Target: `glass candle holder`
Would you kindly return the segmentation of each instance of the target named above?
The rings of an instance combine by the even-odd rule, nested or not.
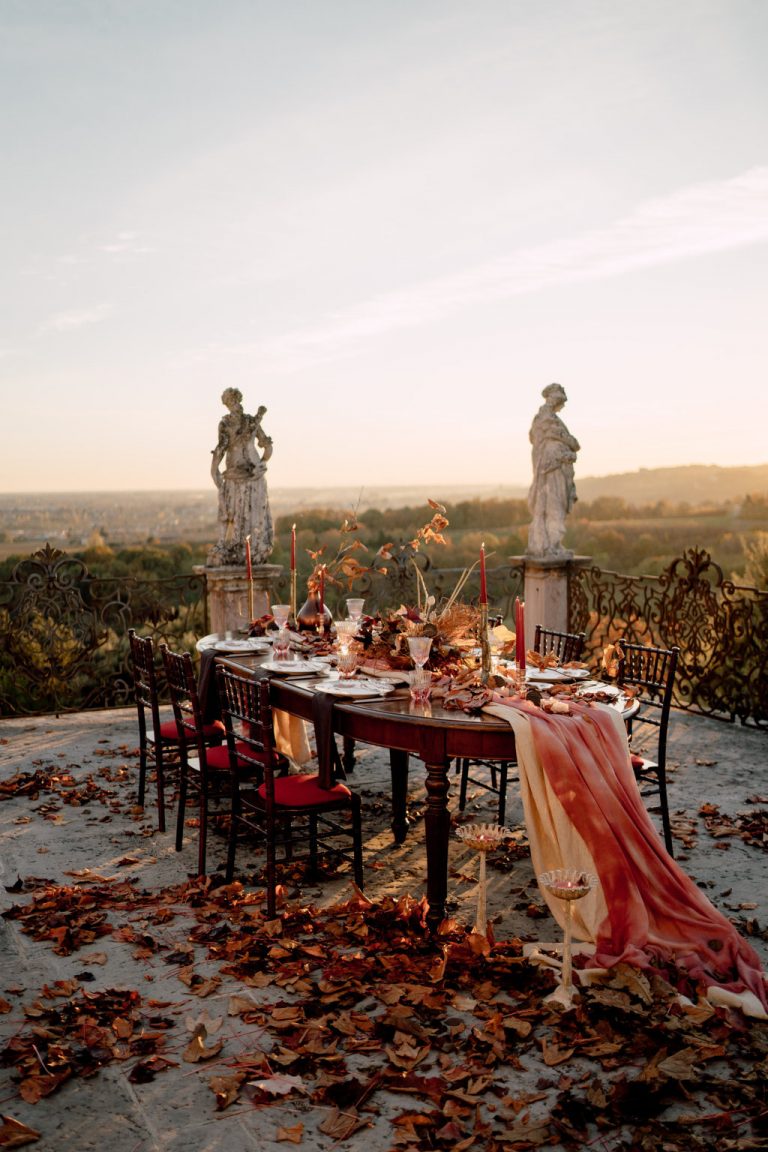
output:
[[[362,617],[364,602],[364,598],[348,598],[346,601],[350,621],[358,622]]]

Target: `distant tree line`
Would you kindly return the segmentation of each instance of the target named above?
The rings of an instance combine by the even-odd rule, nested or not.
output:
[[[705,548],[719,566],[737,580],[766,588],[768,581],[763,563],[768,547],[768,495],[752,493],[737,503],[690,505],[684,502],[660,501],[644,505],[631,505],[619,497],[602,496],[590,502],[578,501],[568,521],[565,544],[577,554],[590,557],[596,566],[631,575],[657,575],[689,548]],[[530,514],[525,499],[473,499],[445,505],[449,523],[446,546],[432,546],[428,552],[435,567],[465,567],[476,561],[481,543],[485,542],[492,566],[502,566],[525,553]],[[171,544],[149,541],[141,545],[123,547],[111,544],[103,534],[94,533],[87,547],[67,552],[83,561],[93,576],[128,577],[151,580],[189,573],[195,565],[205,565],[207,544],[180,541]],[[329,556],[337,549],[341,522],[352,514],[350,509],[312,508],[276,517],[275,546],[270,562],[288,567],[291,526],[296,523],[299,576],[307,575],[313,565],[308,555],[324,545]],[[428,519],[425,504],[387,509],[371,508],[352,512],[358,522],[357,536],[366,545],[370,559],[384,545],[406,543]],[[0,580],[8,580],[15,563],[29,555],[29,550],[0,562]]]

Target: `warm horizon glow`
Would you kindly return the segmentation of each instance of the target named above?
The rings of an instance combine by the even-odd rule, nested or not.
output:
[[[0,493],[207,490],[224,387],[240,387],[249,413],[265,404],[264,428],[276,445],[268,473],[270,488],[527,487],[531,476],[528,431],[546,385],[558,380],[569,397],[561,416],[581,444],[576,479],[695,464],[740,467],[764,463],[768,177],[766,142],[768,7],[745,0],[612,1],[434,0],[276,5],[266,0],[68,1],[66,5],[6,4],[0,8],[0,93],[9,109],[3,132],[5,222],[0,357],[5,434]]]

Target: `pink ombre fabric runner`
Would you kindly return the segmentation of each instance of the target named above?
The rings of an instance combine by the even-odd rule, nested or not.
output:
[[[598,876],[600,883],[588,896],[574,904],[574,935],[596,946],[587,967],[609,967],[622,961],[640,968],[661,968],[670,960],[707,988],[710,998],[736,1002],[747,1014],[766,1017],[768,990],[758,955],[668,854],[639,794],[631,766],[623,720],[614,709],[571,702],[571,714],[549,714],[523,701],[499,699],[485,709],[510,723],[515,733],[523,801],[535,874],[554,868],[573,867]],[[563,903],[543,892],[554,917],[563,925]]]

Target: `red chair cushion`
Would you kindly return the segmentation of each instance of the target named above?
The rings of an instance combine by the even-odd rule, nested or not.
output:
[[[638,771],[644,768],[649,769],[653,769],[657,767],[656,762],[633,753],[631,753],[631,764],[633,769]]]
[[[350,790],[343,784],[338,782],[330,789],[324,789],[319,786],[317,775],[294,774],[274,778],[275,804],[292,807],[317,807],[335,803],[346,803],[351,797]],[[258,792],[263,801],[266,797],[266,787],[263,783],[259,788]]]
[[[225,737],[226,731],[225,727],[222,721],[216,721],[203,725],[203,736],[206,743],[210,742],[221,743]],[[160,723],[160,735],[162,739],[168,742],[179,743],[179,737],[178,728],[174,719]]]
[[[215,771],[229,771],[230,763],[228,747],[226,743],[207,750],[206,761],[209,769]],[[258,759],[257,753],[247,744],[236,741],[235,746],[238,756],[244,756],[251,759],[240,759],[237,765],[245,771],[252,770],[252,761]]]

